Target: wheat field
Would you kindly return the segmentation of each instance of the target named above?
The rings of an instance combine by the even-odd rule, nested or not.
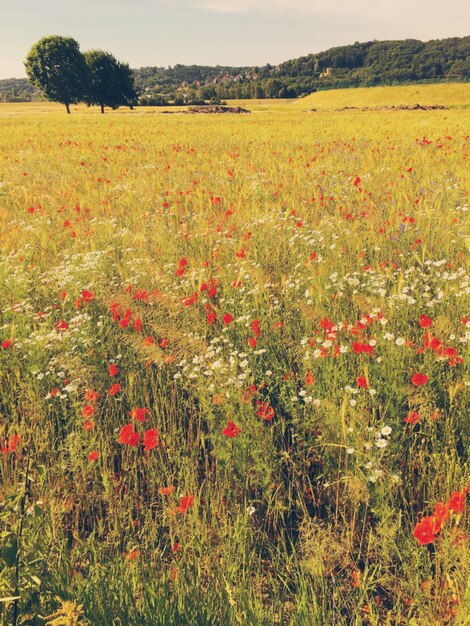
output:
[[[469,518],[465,503],[470,486],[467,352],[470,333],[468,252],[469,248],[469,85],[420,86],[316,93],[301,101],[252,103],[252,115],[162,115],[159,109],[120,110],[103,114],[77,106],[68,117],[59,105],[47,103],[0,105],[0,616],[4,624],[149,625],[435,626],[470,623]],[[335,111],[342,107],[416,103],[449,105],[448,111]]]

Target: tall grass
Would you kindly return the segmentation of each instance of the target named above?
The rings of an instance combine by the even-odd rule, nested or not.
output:
[[[1,495],[0,612],[4,624],[53,624],[416,625],[467,624],[469,609],[468,515],[462,505],[469,480],[468,374],[464,366],[469,340],[468,211],[468,114],[464,111],[308,114],[287,106],[247,116],[163,116],[141,113],[97,115],[0,108],[0,446]],[[413,534],[420,521],[453,497],[447,518],[431,542],[420,544]]]

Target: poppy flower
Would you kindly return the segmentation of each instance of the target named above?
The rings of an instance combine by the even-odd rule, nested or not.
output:
[[[264,420],[267,421],[271,420],[274,416],[274,409],[266,402],[264,402],[259,405],[258,413],[257,411],[258,418],[259,417]]]
[[[462,513],[465,509],[465,501],[466,489],[461,490],[460,492],[456,491],[452,492],[451,496],[448,503],[449,508],[457,514]]]
[[[150,429],[146,431],[143,438],[144,452],[148,452],[150,450],[154,448],[158,445],[158,431],[154,429]]]
[[[419,323],[422,328],[428,328],[432,326],[433,320],[429,317],[423,314],[424,315],[421,315],[419,319]]]
[[[359,342],[354,342],[352,347],[355,354],[364,353],[369,354],[373,354],[374,352],[374,347],[368,344],[364,344]]]
[[[227,313],[223,315],[223,321],[225,325],[229,325],[233,320],[233,316],[231,314]]]
[[[187,307],[193,305],[198,299],[198,294],[196,291],[193,295],[187,298],[183,298],[181,301],[185,307]]]
[[[144,329],[142,319],[140,318],[135,318],[134,322],[133,323],[133,329],[137,332],[143,332]]]
[[[138,432],[134,432],[134,425],[131,423],[126,425],[121,429],[120,434],[118,439],[118,443],[131,445],[132,446],[137,446],[140,437]]]
[[[416,386],[420,386],[425,385],[429,378],[426,374],[414,373],[411,379],[411,383]]]
[[[240,434],[241,430],[236,424],[230,421],[227,422],[227,427],[224,429],[222,434],[227,437],[231,438],[235,438],[236,437]]]
[[[91,461],[95,461],[98,459],[99,455],[98,451],[94,450],[88,456],[88,460]]]
[[[20,436],[16,434],[13,434],[9,439],[6,446],[2,447],[2,453],[7,453],[15,451],[20,441]]]
[[[94,298],[94,293],[88,290],[85,290],[81,292],[81,297],[84,302],[91,302]]]
[[[257,319],[253,321],[251,325],[251,328],[255,337],[258,338],[260,334],[260,326],[259,319],[258,321]]]
[[[311,385],[315,383],[315,376],[309,371],[308,371],[305,377],[305,384],[307,385]]]
[[[84,418],[88,418],[92,416],[95,411],[95,409],[91,404],[87,404],[82,410],[82,415]]]
[[[143,422],[147,421],[145,416],[149,413],[149,409],[145,408],[133,408],[130,412],[130,416],[136,420],[137,421]]]
[[[14,342],[11,339],[3,341],[1,345],[2,349],[7,349],[11,347],[13,343]]]
[[[109,395],[113,396],[120,392],[121,388],[121,386],[119,383],[115,383],[110,387],[109,392],[108,390]]]
[[[413,536],[417,539],[419,544],[422,545],[428,544],[434,542],[435,538],[434,529],[434,524],[432,521],[431,517],[424,517],[421,522],[416,525],[413,532]]]
[[[162,487],[158,489],[158,493],[163,496],[165,496],[169,495],[174,491],[175,487],[172,485],[167,487]]]
[[[113,364],[110,364],[108,368],[108,372],[109,376],[115,376],[117,375],[119,371],[116,365],[112,363]]]
[[[414,424],[420,421],[420,415],[415,411],[411,411],[404,419],[404,421],[409,424]]]
[[[447,520],[450,516],[450,508],[448,504],[447,503],[445,504],[441,502],[437,502],[435,506],[433,514],[433,517],[440,519],[442,523]]]
[[[96,402],[100,396],[101,395],[97,392],[91,389],[87,390],[87,391],[85,395],[85,399],[89,402]]]
[[[93,429],[94,425],[94,423],[92,420],[88,420],[84,422],[83,427],[85,431],[89,431]]]
[[[257,339],[254,337],[250,337],[249,340],[249,344],[251,349],[254,349],[256,347],[257,343]]]
[[[57,330],[58,330],[61,332],[63,332],[69,329],[69,324],[64,320],[60,320],[56,325]]]
[[[192,507],[194,502],[194,496],[192,495],[186,495],[181,498],[180,502],[180,506],[176,509],[177,511],[182,513],[186,513],[188,509]]]
[[[356,378],[356,383],[358,387],[367,388],[368,386],[367,380],[364,376],[360,376]]]

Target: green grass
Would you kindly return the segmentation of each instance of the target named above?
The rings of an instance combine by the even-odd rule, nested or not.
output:
[[[0,449],[0,591],[2,624],[179,625],[424,626],[468,623],[470,566],[468,512],[455,504],[455,494],[469,485],[468,367],[468,111],[304,113],[305,104],[296,101],[246,116],[148,115],[146,109],[101,114],[79,106],[70,117],[54,104],[0,105]],[[419,522],[453,497],[450,515],[432,542],[421,546],[412,533]],[[118,442],[123,427],[131,423],[140,436],[137,446]],[[442,103],[458,102],[452,85],[438,87]],[[145,452],[142,442],[147,430],[158,430],[158,444]],[[148,408],[145,423],[129,414],[135,408]],[[229,420],[241,430],[235,438],[224,435]],[[411,383],[415,372],[429,376],[424,386]],[[325,108],[340,108],[339,99],[324,102]],[[413,412],[420,414],[414,424],[404,420]],[[392,96],[403,103],[402,87]],[[423,314],[433,321],[423,329]]]

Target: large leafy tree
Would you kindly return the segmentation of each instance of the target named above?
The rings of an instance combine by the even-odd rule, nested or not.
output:
[[[33,45],[26,58],[25,65],[28,78],[32,84],[38,87],[48,100],[59,102],[65,105],[68,114],[70,112],[70,105],[79,102],[84,96],[88,79],[88,69],[83,56],[80,51],[78,42],[69,37],[55,36],[49,36],[41,39]]]
[[[90,78],[85,96],[85,101],[90,105],[99,105],[103,114],[105,106],[115,109],[122,105],[126,105],[132,107],[137,98],[135,90],[133,74],[128,65],[120,62],[111,54],[100,50],[99,50],[91,50],[84,53],[84,57],[89,71]]]

